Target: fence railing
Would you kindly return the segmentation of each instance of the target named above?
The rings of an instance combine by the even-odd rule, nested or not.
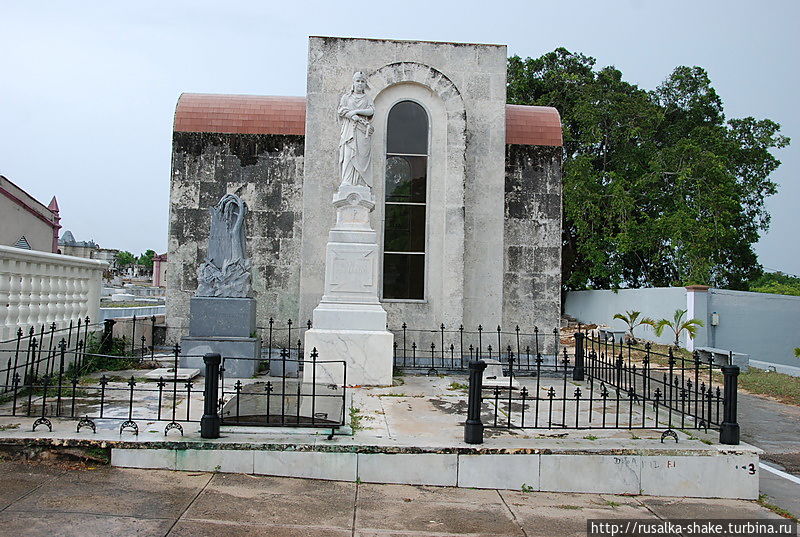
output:
[[[486,390],[479,375],[475,371],[486,367],[485,362],[476,360],[470,363],[470,380],[468,412],[465,435],[468,442],[483,437],[474,432],[482,427],[520,429],[664,429],[662,440],[669,436],[678,439],[674,429],[720,429],[720,443],[739,444],[739,428],[736,417],[738,367],[730,365],[717,366],[711,362],[703,362],[696,353],[689,359],[682,355],[676,359],[671,349],[665,354],[654,352],[649,344],[639,349],[631,345],[620,346],[581,332],[575,334],[575,347],[571,355],[564,347],[560,356],[561,379],[546,378],[542,370],[542,360],[537,357],[533,377],[525,379],[525,385],[520,384],[513,351],[507,355],[508,370],[507,385],[495,385]]]
[[[559,354],[562,350],[559,330],[541,331],[536,327],[527,333],[518,326],[508,330],[502,327],[488,328],[481,325],[471,329],[462,325],[447,328],[443,323],[436,329],[423,329],[410,327],[405,322],[398,328],[388,328],[394,335],[394,368],[432,373],[465,372],[471,360],[499,360],[507,370],[510,365],[509,356],[514,356],[513,365],[518,376],[544,370],[557,371],[561,368]]]
[[[204,415],[217,416],[217,434],[219,425],[337,428],[346,424],[346,373],[344,361],[321,361],[316,349],[312,350],[302,378],[271,377],[225,380],[226,362],[243,358],[219,357],[215,369],[206,364],[207,379],[204,386],[197,386],[197,380],[185,377],[179,367],[181,359],[207,356],[182,356],[180,346],[174,344],[168,357],[160,356],[159,360],[169,365],[165,374],[156,378],[147,373],[161,364],[154,362],[153,345],[128,345],[124,338],[112,338],[114,320],[92,324],[87,317],[60,329],[54,325],[24,334],[19,330],[10,349],[0,349],[0,362],[6,365],[0,372],[0,416],[35,418],[32,430],[43,426],[52,431],[52,418],[75,419],[77,433],[86,428],[96,432],[99,420],[112,420],[120,434],[127,431],[138,435],[141,423],[165,422],[164,435],[175,429],[183,435],[185,423],[202,422]],[[302,352],[294,359],[287,348],[278,351],[282,371],[297,370],[303,361]],[[332,377],[345,379],[342,384],[332,384],[325,380]]]
[[[15,372],[3,387],[5,393],[0,404],[0,415],[16,417],[36,417],[32,430],[44,424],[52,431],[51,418],[65,418],[77,420],[77,433],[86,426],[96,432],[96,420],[120,420],[120,433],[129,430],[138,434],[138,422],[168,421],[165,433],[174,428],[184,432],[179,421],[199,421],[199,416],[193,417],[192,398],[193,381],[182,382],[178,378],[178,362],[179,346],[174,348],[173,355],[172,374],[156,379],[141,378],[148,370],[142,369],[128,376],[130,370],[139,368],[147,356],[118,356],[86,351],[85,339],[79,340],[75,348],[69,349],[67,340],[62,338],[50,363],[52,367],[39,370],[31,366],[22,374]],[[124,377],[119,371],[126,371]]]
[[[309,360],[304,361],[301,353],[299,358],[290,358],[289,349],[283,348],[280,352],[280,370],[285,372],[296,371],[303,365],[303,375],[296,378],[283,374],[278,377],[267,377],[246,383],[237,378],[232,384],[225,381],[225,364],[230,358],[222,357],[219,378],[220,421],[222,425],[280,426],[303,427],[342,427],[346,422],[346,365],[344,361],[320,360],[316,349],[311,350]],[[327,382],[331,377],[344,379],[341,384]]]

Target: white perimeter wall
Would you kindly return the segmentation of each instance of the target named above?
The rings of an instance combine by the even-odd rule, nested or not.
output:
[[[690,309],[705,322],[705,327],[699,330],[694,342],[695,346],[708,346],[748,354],[752,360],[797,367],[800,366],[800,359],[794,356],[793,348],[800,346],[800,297],[709,288],[708,292],[695,292],[693,308],[687,307],[687,290],[683,287],[656,288],[578,291],[568,292],[564,304],[565,313],[585,323],[605,324],[622,331],[627,327],[622,321],[613,319],[613,315],[628,310],[641,311],[643,315],[658,319],[665,318],[672,319],[675,309]],[[650,327],[642,326],[637,329],[636,335],[645,339],[666,344],[672,343],[672,337],[667,328],[661,338],[657,338]],[[719,316],[719,326],[711,326],[711,316],[715,311]],[[682,346],[687,346],[685,333],[681,341]]]
[[[672,319],[676,309],[686,309],[686,290],[683,286],[672,288],[646,288],[636,289],[573,291],[567,293],[564,306],[564,312],[584,323],[606,324],[617,330],[624,330],[628,327],[620,320],[613,319],[614,314],[632,310],[641,311],[643,315],[657,319],[665,318]],[[652,327],[642,326],[636,329],[635,336],[665,344],[671,343],[675,337],[666,332],[659,338],[655,336]]]

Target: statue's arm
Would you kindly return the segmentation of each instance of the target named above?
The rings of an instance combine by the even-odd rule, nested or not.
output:
[[[345,93],[340,100],[340,103],[337,112],[340,117],[345,117],[350,110],[347,106],[347,96]]]
[[[237,217],[233,227],[234,231],[238,233],[241,227],[243,222],[246,209],[245,208],[244,201],[237,200],[237,205],[238,209],[237,213]]]
[[[374,115],[374,109],[373,105],[368,107],[351,111],[351,112],[355,117],[355,115],[359,115],[367,117],[370,117]]]

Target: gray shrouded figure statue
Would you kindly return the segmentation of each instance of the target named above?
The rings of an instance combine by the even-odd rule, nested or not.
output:
[[[342,96],[337,112],[341,122],[341,134],[339,144],[339,160],[341,176],[341,185],[364,186],[371,188],[373,183],[370,169],[371,147],[371,137],[374,131],[370,119],[374,113],[374,101],[364,93],[368,87],[365,75],[361,72],[356,72],[353,76],[353,83],[350,91]]]
[[[225,297],[242,298],[249,297],[251,293],[250,260],[246,258],[245,245],[246,232],[244,222],[248,206],[235,194],[226,194],[211,210],[211,223],[208,242],[208,251],[205,262],[198,269],[198,285],[196,297]]]

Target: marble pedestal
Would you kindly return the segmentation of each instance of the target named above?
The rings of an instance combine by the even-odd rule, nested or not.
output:
[[[180,367],[200,368],[202,376],[206,373],[202,355],[209,353],[218,353],[224,358],[225,376],[229,378],[245,378],[254,376],[257,370],[261,351],[260,338],[253,336],[256,328],[255,313],[256,300],[251,298],[207,297],[191,297],[190,304],[189,336],[181,338],[181,350]]]
[[[306,331],[305,344],[307,349],[317,348],[319,355],[315,374],[312,379],[312,365],[308,350],[306,351],[303,381],[307,382],[326,383],[341,385],[345,383],[349,386],[387,386],[392,384],[394,335],[387,331],[340,330],[313,329]],[[346,367],[346,377],[341,363],[325,363],[333,360],[343,360]]]
[[[330,232],[326,249],[326,261],[324,294],[313,314],[313,328],[305,333],[304,382],[311,382],[311,352],[315,347],[319,353],[316,369],[317,383],[321,376],[336,384],[361,385],[391,385],[392,381],[394,335],[386,330],[386,313],[378,299],[378,274],[380,253],[377,243],[377,236],[369,224],[369,214],[375,205],[370,189],[364,186],[342,185],[334,196],[334,205],[337,210],[337,220]],[[323,364],[327,361],[343,361],[346,365],[346,380],[341,364]]]

